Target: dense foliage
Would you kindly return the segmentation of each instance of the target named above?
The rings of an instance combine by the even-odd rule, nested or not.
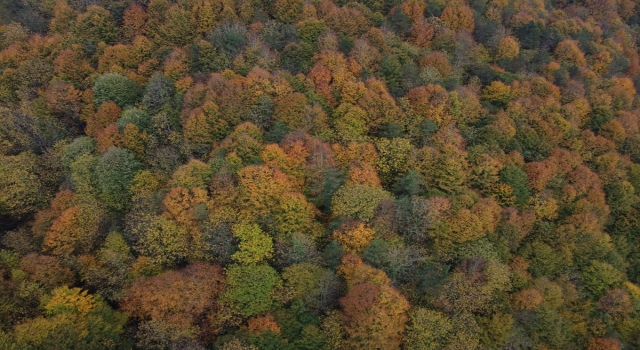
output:
[[[635,0],[448,0],[96,0],[0,1],[0,349],[328,349],[640,349],[640,34],[640,4]]]

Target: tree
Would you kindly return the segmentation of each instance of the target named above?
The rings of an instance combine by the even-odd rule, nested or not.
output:
[[[43,184],[38,175],[38,159],[32,152],[24,152],[14,156],[8,156],[0,155],[0,215],[18,217],[34,212],[44,204],[46,197],[46,193]]]
[[[117,125],[115,124],[110,124],[96,135],[95,138],[97,145],[97,149],[100,153],[104,152],[110,148],[115,147],[120,147],[124,146],[123,138]]]
[[[248,323],[248,329],[250,333],[259,334],[265,331],[267,331],[279,334],[281,333],[280,327],[276,322],[272,313],[265,314],[267,315],[252,318],[248,320],[247,325]]]
[[[622,289],[614,289],[608,291],[604,296],[599,299],[598,303],[600,310],[614,316],[623,316],[630,313],[633,309],[632,301],[629,294],[626,290]]]
[[[434,196],[428,199],[417,196],[413,196],[406,202],[401,202],[397,215],[401,227],[400,232],[405,235],[409,242],[415,242],[424,243],[429,239],[433,237],[433,230],[444,223],[450,216],[452,207],[451,202],[448,198]]]
[[[489,317],[483,317],[478,320],[478,325],[482,327],[483,335],[482,343],[489,346],[496,347],[503,346],[513,331],[514,319],[510,313],[498,312]]]
[[[512,298],[512,307],[515,311],[526,310],[535,310],[543,301],[543,296],[538,290],[534,289],[525,289],[527,290],[522,290],[514,294]]]
[[[631,79],[624,77],[626,78],[613,78],[614,85],[609,88],[608,92],[612,99],[612,105],[615,110],[627,110],[631,109],[636,91],[633,83]]]
[[[440,226],[436,228],[433,234],[435,241],[437,247],[444,250],[457,246],[464,243],[478,239],[484,236],[486,233],[482,226],[482,222],[478,216],[471,211],[463,208],[459,210]]]
[[[79,258],[82,263],[81,279],[87,286],[95,290],[107,300],[112,302],[120,300],[124,293],[124,287],[128,284],[130,276],[129,272],[134,259],[129,246],[121,234],[115,231],[111,231],[107,236],[100,249],[96,252],[95,256],[84,256]]]
[[[132,39],[138,35],[144,35],[146,27],[146,23],[148,20],[148,16],[144,8],[137,4],[133,3],[124,11],[123,18],[123,33],[126,39]]]
[[[103,209],[96,203],[92,201],[89,201],[72,206],[63,211],[60,215],[53,223],[47,232],[45,237],[43,246],[44,250],[56,255],[81,254],[90,252],[96,243],[100,229],[101,222],[105,213]]]
[[[509,59],[513,59],[519,55],[520,49],[519,45],[516,39],[510,36],[508,36],[501,39],[496,48],[495,60],[499,60],[504,58]]]
[[[201,3],[195,5],[192,9],[192,18],[195,18],[195,29],[198,34],[203,34],[210,33],[214,29],[215,25],[216,16],[215,12],[214,7],[210,1],[204,1]]]
[[[248,32],[242,24],[235,22],[227,22],[215,28],[209,36],[209,40],[220,52],[224,52],[231,57],[235,57],[243,48],[247,43]]]
[[[435,69],[439,72],[441,76],[445,78],[449,76],[453,69],[450,64],[446,56],[441,52],[435,52],[428,55],[420,61],[420,67],[431,67]]]
[[[87,120],[87,124],[85,129],[85,133],[89,136],[97,138],[104,129],[108,126],[116,122],[120,116],[121,112],[121,108],[116,104],[112,102],[108,101],[103,101],[100,105],[96,113]]]
[[[271,258],[273,254],[273,243],[271,238],[262,231],[258,225],[243,223],[232,226],[233,236],[239,239],[239,243],[238,245],[239,251],[232,255],[232,259],[238,263],[243,264],[257,264]]]
[[[549,160],[544,160],[546,161],[526,163],[525,167],[525,171],[529,180],[532,189],[538,191],[542,191],[551,180],[557,175],[558,169],[557,165],[553,162]]]
[[[334,9],[330,14],[330,16],[327,20],[327,24],[338,33],[348,37],[356,37],[366,32],[369,25],[369,20],[356,8],[352,8],[346,6]]]
[[[123,210],[128,206],[131,195],[130,190],[130,184],[136,173],[143,167],[131,153],[125,150],[117,148],[111,148],[98,158],[95,170],[97,182],[97,186],[101,193],[103,199],[107,205],[116,210]]]
[[[169,55],[166,59],[164,63],[164,75],[172,80],[176,82],[176,87],[177,87],[181,79],[192,79],[189,77],[190,69],[190,58],[188,54],[185,50],[181,49],[174,49]]]
[[[54,71],[58,77],[72,83],[77,87],[86,87],[86,79],[94,72],[94,68],[90,64],[80,49],[80,45],[74,45],[71,49],[63,50],[59,52],[54,61]],[[65,27],[68,25],[65,22]]]
[[[388,278],[383,272],[365,265],[360,258],[350,253],[343,258],[343,262],[338,271],[347,281],[348,291],[347,295],[339,300],[342,308],[342,318],[341,322],[347,336],[344,344],[350,349],[370,349],[374,348],[399,349],[402,342],[402,335],[408,318],[406,312],[409,308],[409,303],[395,288],[391,286]]]
[[[336,119],[334,123],[335,129],[338,136],[343,142],[357,141],[362,141],[366,140],[366,135],[369,129],[369,126],[366,121],[367,117],[366,112],[359,107],[343,104],[338,107],[335,113]]]
[[[309,308],[316,310],[323,310],[331,306],[336,302],[341,291],[341,283],[338,277],[332,270],[308,263],[299,263],[287,267],[282,271],[283,285],[291,299],[302,299]]]
[[[14,334],[18,348],[48,349],[46,348],[68,349],[117,349],[128,346],[127,341],[124,337],[124,328],[127,321],[126,314],[113,310],[98,296],[91,295],[79,288],[69,288],[65,286],[55,289],[50,296],[44,300],[45,317],[39,317],[28,320],[16,326]]]
[[[145,155],[149,139],[147,132],[139,129],[136,125],[130,123],[125,126],[119,141],[123,148],[129,151],[139,160],[143,160]]]
[[[277,271],[268,265],[264,264],[251,265],[233,265],[226,269],[227,282],[227,286],[226,290],[222,296],[221,302],[225,305],[229,306],[235,311],[244,317],[250,317],[266,313],[273,310],[278,306],[278,302],[275,298],[274,292],[282,286],[282,281]]]
[[[308,101],[305,95],[301,93],[295,92],[276,100],[275,103],[273,118],[286,124],[290,130],[294,130],[308,128],[306,118]]]
[[[578,46],[578,42],[575,40],[571,40],[567,39],[559,43],[554,50],[554,54],[559,62],[565,62],[579,66],[583,66],[586,65],[586,61],[584,55]]]
[[[262,131],[254,124],[247,122],[239,125],[222,141],[220,146],[228,152],[226,153],[234,153],[246,164],[251,164],[259,162],[261,153],[264,147],[263,142],[264,137]]]
[[[295,192],[288,192],[281,196],[277,207],[273,208],[273,212],[275,220],[275,227],[278,233],[278,238],[290,239],[294,234],[303,233],[314,238],[321,236],[323,231],[323,226],[315,219],[318,214],[318,210],[313,204],[309,203],[303,194]]]
[[[436,163],[431,173],[427,175],[427,185],[433,185],[440,190],[448,194],[456,193],[462,189],[468,177],[468,164],[466,160],[466,152],[462,151],[453,145],[445,145],[435,159]]]
[[[280,197],[290,189],[291,185],[287,179],[286,175],[281,172],[262,165],[252,165],[238,170],[240,198],[239,203],[242,208],[253,214],[265,215],[275,208],[279,202]]]
[[[436,305],[448,312],[458,315],[462,315],[472,313],[486,313],[489,307],[493,292],[483,287],[485,280],[483,280],[480,273],[486,267],[485,262],[482,258],[478,258],[469,260],[473,263],[482,263],[473,267],[478,271],[462,271],[466,269],[462,265],[455,273],[450,274],[445,283],[440,287],[441,289],[438,294]]]
[[[221,266],[197,262],[178,270],[171,270],[154,277],[140,277],[127,289],[126,294],[120,304],[122,310],[130,313],[133,318],[140,320],[158,320],[171,324],[181,331],[194,326],[198,328],[210,314],[216,312],[219,306],[217,300],[224,290],[225,286],[225,278]]]
[[[210,165],[196,159],[191,159],[185,164],[180,166],[173,174],[172,179],[172,183],[177,186],[181,186],[191,190],[196,188],[203,189],[207,188],[209,182],[212,174],[212,169]]]
[[[150,115],[146,112],[140,109],[133,107],[135,108],[129,108],[124,110],[119,118],[116,123],[120,129],[124,129],[128,124],[134,124],[138,129],[147,131],[150,130],[151,124],[151,119]]]
[[[166,106],[173,107],[175,92],[175,85],[167,78],[158,73],[153,75],[146,85],[142,98],[142,103],[149,114],[153,115],[161,111],[162,108]]]
[[[158,319],[153,319],[140,322],[137,331],[134,336],[136,341],[135,345],[139,348],[161,349],[174,348],[202,349],[203,347],[199,338],[201,337],[200,328],[196,326],[189,327],[185,327]]]
[[[379,171],[381,179],[386,183],[390,183],[395,178],[404,174],[408,169],[408,165],[409,157],[413,149],[411,144],[408,139],[402,138],[395,138],[390,140],[383,137],[376,142],[376,147],[379,153],[379,157],[376,162],[377,167]]]
[[[190,234],[185,228],[178,225],[173,221],[168,219],[164,216],[146,215],[139,219],[130,230],[133,236],[136,241],[135,248],[140,254],[148,256],[157,264],[161,266],[174,266],[182,262],[193,252],[190,248]]]
[[[227,121],[221,117],[218,106],[212,102],[207,102],[203,105],[202,110],[198,109],[194,110],[185,122],[183,132],[187,140],[197,145],[209,147],[213,142],[221,140],[226,136],[230,129]]]
[[[388,198],[393,198],[391,194],[381,188],[371,187],[360,185],[342,185],[334,194],[331,201],[331,209],[333,216],[337,218],[342,217],[350,217],[360,219],[367,222],[373,218],[376,209],[383,199]]]
[[[120,36],[120,30],[110,12],[102,7],[96,6],[89,6],[86,12],[81,14],[77,17],[73,31],[77,38],[87,39],[92,41],[96,44],[101,41],[103,41],[108,44],[115,42]]]
[[[373,230],[365,226],[364,222],[350,219],[345,219],[337,230],[333,232],[333,237],[336,241],[340,242],[347,252],[354,253],[358,253],[372,241],[375,234]]]
[[[379,177],[375,167],[365,163],[353,162],[349,167],[345,184],[350,184],[362,185],[372,187],[381,187],[381,181]]]
[[[68,24],[76,20],[78,13],[68,5],[67,1],[57,1],[53,10],[53,17],[49,25],[49,31],[56,33],[65,33],[70,29]]]
[[[597,298],[603,295],[605,291],[613,287],[616,287],[624,281],[624,275],[610,264],[604,262],[593,260],[590,265],[585,268],[582,274],[583,289],[593,296]]]
[[[74,191],[80,194],[85,194],[96,195],[99,193],[97,189],[97,181],[95,171],[98,157],[88,151],[78,155],[72,162],[69,167],[71,172],[70,177]],[[91,144],[92,148],[95,144]],[[92,143],[94,142],[91,138]]]
[[[73,273],[69,268],[62,266],[60,258],[56,257],[31,253],[21,258],[19,268],[29,274],[29,279],[52,289],[66,285],[72,285],[74,281],[75,277]]]
[[[140,89],[137,84],[126,77],[118,73],[108,73],[99,77],[94,85],[93,90],[95,97],[94,102],[98,105],[105,101],[110,101],[116,104],[122,108],[129,106],[133,106],[138,99],[140,94]]]
[[[285,23],[296,23],[302,13],[304,2],[301,0],[276,0],[273,5],[273,13],[274,17],[281,21]]]
[[[191,17],[190,12],[177,4],[172,6],[164,13],[164,17],[160,25],[149,33],[152,38],[158,43],[170,46],[182,46],[192,42],[195,36],[196,32],[195,24]]]
[[[588,342],[588,350],[617,350],[621,349],[620,343],[617,339],[613,338],[590,338]]]
[[[506,106],[509,101],[513,98],[513,92],[510,86],[506,85],[499,81],[493,81],[490,85],[486,86],[482,91],[482,99],[490,102],[502,107]]]
[[[489,191],[495,188],[499,181],[499,172],[503,165],[497,160],[485,153],[483,153],[473,161],[473,166],[471,167],[470,178],[472,185],[476,188],[478,188],[484,191]]]
[[[430,46],[435,33],[435,31],[432,25],[422,17],[421,17],[413,22],[410,32],[410,38],[411,42],[417,46],[425,48]]]
[[[513,189],[513,194],[517,197],[516,203],[521,204],[526,204],[530,197],[530,187],[528,178],[526,173],[521,169],[515,166],[507,166],[500,171],[500,181],[508,185]]]
[[[80,111],[81,97],[81,91],[76,89],[72,84],[61,82],[55,82],[48,87],[45,93],[46,103],[51,112],[61,117],[71,119],[68,122],[78,117]]]
[[[430,350],[443,349],[450,334],[453,330],[453,325],[449,317],[444,313],[419,307],[411,310],[409,313],[409,321],[406,332],[405,345],[406,349],[411,350]]]
[[[464,30],[472,33],[475,26],[474,23],[473,14],[472,10],[468,6],[462,5],[455,5],[451,6],[447,6],[442,12],[440,19],[450,28],[455,31]]]

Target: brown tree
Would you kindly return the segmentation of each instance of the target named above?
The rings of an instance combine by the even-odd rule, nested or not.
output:
[[[350,254],[343,258],[343,262],[339,269],[340,274],[346,279],[348,287],[348,294],[339,301],[343,309],[342,322],[347,338],[344,344],[351,349],[370,349],[374,348],[399,349],[402,342],[402,335],[408,318],[406,313],[409,308],[409,302],[395,288],[390,285],[390,281],[385,273],[364,264],[358,256]]]

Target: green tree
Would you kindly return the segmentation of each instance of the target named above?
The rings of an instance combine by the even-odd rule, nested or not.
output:
[[[597,298],[601,296],[609,289],[617,287],[624,281],[624,275],[610,264],[604,262],[593,260],[589,266],[585,268],[582,274],[582,281],[584,290],[591,294],[593,296]]]
[[[136,101],[138,101],[140,94],[140,89],[137,84],[126,77],[118,73],[107,73],[98,78],[93,88],[93,92],[95,96],[94,101],[96,105],[100,105],[105,101],[110,101],[115,103],[122,108],[129,106],[133,106]]]
[[[194,22],[189,11],[185,10],[182,6],[175,4],[168,9],[164,16],[165,17],[162,23],[157,29],[157,30],[150,33],[152,38],[158,43],[170,46],[182,46],[191,43],[195,37],[196,31],[195,23]]]
[[[365,141],[367,137],[367,133],[369,129],[369,125],[367,125],[366,120],[367,116],[365,111],[358,107],[347,104],[343,104],[338,107],[334,113],[334,127],[337,135],[343,142],[358,141]]]
[[[95,169],[97,186],[101,193],[103,199],[107,205],[116,210],[124,210],[129,204],[131,195],[130,190],[130,184],[136,173],[143,167],[128,150],[116,148],[109,148],[98,160]]]
[[[129,270],[134,259],[129,246],[121,234],[114,231],[107,235],[105,241],[97,252],[94,259],[89,258],[85,260],[81,272],[81,278],[84,283],[109,301],[118,301],[123,295],[123,290],[128,281],[129,275]]]
[[[149,80],[145,88],[142,98],[142,104],[149,114],[153,115],[161,111],[165,106],[172,107],[175,105],[174,99],[176,92],[174,83],[170,80],[158,72]]]
[[[273,253],[273,242],[271,238],[263,232],[257,224],[250,224],[245,223],[241,224],[237,224],[232,227],[232,231],[234,236],[240,240],[238,245],[239,251],[232,255],[233,260],[241,264],[255,264],[260,263],[272,257]]]
[[[232,22],[227,22],[215,28],[208,38],[214,46],[221,52],[225,52],[231,57],[235,57],[244,47],[247,43],[248,32],[242,23]]]
[[[448,338],[453,330],[453,325],[449,317],[444,313],[419,307],[414,309],[409,312],[409,321],[406,332],[405,341],[405,348],[408,350],[435,350],[444,348]]]
[[[466,161],[466,154],[455,146],[449,145],[445,145],[442,149],[440,153],[436,158],[437,162],[433,171],[432,180],[435,187],[448,194],[452,194],[458,192],[464,185],[468,177],[468,165]]]
[[[394,138],[390,140],[383,137],[376,142],[376,147],[380,156],[376,161],[376,165],[379,171],[381,179],[387,184],[391,183],[396,178],[405,174],[408,169],[409,157],[413,149],[413,148],[409,140],[404,138]]]
[[[75,36],[80,39],[87,39],[92,41],[96,44],[103,40],[107,45],[119,40],[121,32],[111,13],[103,7],[95,6],[89,6],[86,12],[77,17],[73,31]]]
[[[70,143],[64,147],[63,152],[61,158],[61,162],[64,167],[69,168],[74,161],[80,156],[84,154],[90,153],[95,153],[96,149],[96,143],[94,139],[90,137],[86,136],[81,136],[76,138]]]
[[[121,129],[125,128],[127,124],[133,124],[141,130],[150,131],[151,118],[148,113],[140,109],[136,108],[130,108],[125,110],[124,110],[122,114],[116,123]]]
[[[323,310],[337,300],[342,286],[337,276],[332,270],[308,263],[301,263],[292,265],[284,269],[282,275],[286,292],[289,293],[291,299],[302,299],[309,308],[317,310]]]
[[[513,194],[517,197],[516,203],[522,205],[528,202],[531,194],[529,181],[526,173],[521,169],[512,165],[504,167],[499,174],[501,182],[502,182],[508,185],[513,189]]]
[[[0,155],[0,216],[10,216],[17,217],[34,212],[44,204],[46,199],[46,193],[43,184],[38,175],[38,159],[32,152],[24,152],[14,156],[6,156]]]
[[[73,188],[78,194],[84,194],[97,195],[98,193],[95,169],[98,159],[98,157],[92,153],[86,152],[76,157],[70,165],[70,177]]]
[[[264,264],[258,264],[256,265],[233,265],[226,269],[227,283],[227,288],[221,299],[222,303],[231,307],[237,312],[244,317],[250,317],[263,314],[276,308],[279,303],[275,298],[274,294],[277,289],[281,288],[282,284],[281,278],[277,271],[268,265]]]
[[[394,197],[388,192],[380,188],[354,184],[355,185],[342,185],[334,194],[331,203],[331,208],[333,216],[337,218],[345,216],[360,219],[364,221],[370,221],[374,216],[375,210],[384,199],[390,199]]]
[[[136,241],[135,248],[140,254],[148,256],[157,264],[163,266],[174,266],[183,261],[188,257],[191,251],[189,245],[189,236],[187,230],[179,225],[163,216],[146,215],[137,221],[131,231]]]

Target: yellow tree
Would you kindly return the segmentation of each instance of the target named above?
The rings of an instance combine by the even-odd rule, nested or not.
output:
[[[516,39],[510,36],[502,38],[496,47],[496,51],[495,58],[497,60],[504,58],[511,59],[516,58],[520,51],[519,45]]]
[[[373,240],[375,233],[371,228],[366,227],[364,222],[351,219],[345,219],[339,228],[333,232],[333,238],[337,241],[341,243],[345,250],[351,253],[359,253],[364,248]]]
[[[475,26],[472,11],[467,5],[452,5],[446,7],[441,14],[440,19],[450,28],[455,31],[464,30],[472,33]]]
[[[280,171],[263,165],[250,165],[238,171],[239,185],[239,199],[238,203],[241,209],[246,211],[249,215],[266,215],[278,205],[280,197],[291,188],[291,184],[286,175]]]

